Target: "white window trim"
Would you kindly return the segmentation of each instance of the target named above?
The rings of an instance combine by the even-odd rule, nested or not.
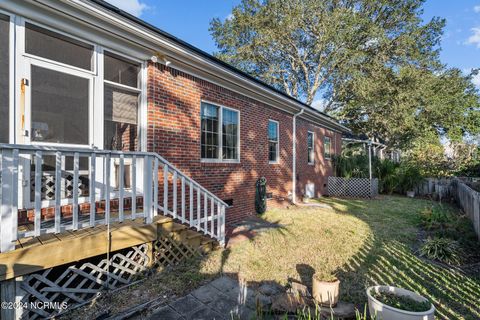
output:
[[[241,131],[241,117],[240,110],[228,107],[217,103],[202,99],[200,104],[205,103],[213,105],[219,108],[219,124],[218,129],[219,141],[218,148],[219,146],[218,158],[201,158],[201,135],[199,140],[200,148],[200,155],[202,163],[240,163],[241,155],[240,151],[241,151],[240,139]],[[222,159],[223,149],[223,134],[222,130],[223,124],[223,109],[225,109],[236,112],[238,115],[237,140],[237,159]],[[202,134],[201,121],[202,114],[201,113],[201,104],[200,107],[200,134]]]
[[[331,160],[332,152],[332,138],[329,136],[324,136],[323,146],[324,148],[324,159],[327,160]],[[329,155],[327,158],[326,153],[326,145],[325,141],[327,138],[330,142],[329,147],[330,145],[329,151]]]
[[[269,164],[279,164],[279,155],[280,157],[279,150],[280,143],[279,126],[279,122],[275,120],[270,119],[269,118],[268,123],[273,122],[277,124],[276,129],[277,127],[277,139],[276,144],[277,142],[276,149],[276,161],[270,161],[269,159]],[[273,140],[270,140],[268,136],[268,132],[267,131],[267,136],[268,142],[272,141],[273,143]],[[268,153],[270,152],[269,149],[269,145],[268,148]]]
[[[308,162],[308,157],[309,153],[308,153],[307,154],[307,161],[309,165],[314,165],[315,163],[315,133],[312,131],[307,131],[307,152],[308,152],[308,137],[309,134],[312,134],[312,150],[313,158],[311,162],[309,160]]]
[[[8,99],[9,103],[8,112],[9,117],[8,120],[9,129],[8,136],[8,143],[16,143],[15,132],[15,108],[13,107],[15,103],[15,82],[16,84],[15,77],[15,32],[16,28],[15,23],[16,16],[11,13],[6,11],[0,10],[0,13],[8,17],[9,19],[9,49],[8,53],[9,69],[9,86]]]

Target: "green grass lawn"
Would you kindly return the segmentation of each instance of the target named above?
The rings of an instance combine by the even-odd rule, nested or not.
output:
[[[285,285],[289,278],[309,283],[314,272],[320,273],[327,277],[334,272],[341,281],[341,299],[355,303],[361,311],[367,300],[365,290],[369,286],[376,284],[386,284],[406,288],[426,296],[437,308],[436,316],[440,319],[480,319],[480,274],[465,273],[458,268],[448,267],[418,257],[415,252],[419,244],[420,214],[426,207],[441,205],[432,201],[393,196],[384,196],[376,200],[361,200],[325,198],[317,200],[331,208],[295,208],[270,210],[261,218],[281,226],[259,233],[255,238],[241,242],[230,248],[215,251],[205,257],[176,266],[160,270],[140,284],[105,297],[88,308],[70,314],[65,318],[78,319],[91,319],[107,308],[113,314],[158,297],[166,301],[181,296],[222,273],[243,279],[253,286],[262,281],[272,281]],[[472,238],[473,229],[469,223],[464,223],[461,237]],[[480,254],[479,242],[474,242],[473,253]],[[457,209],[447,206],[449,210],[459,214]]]
[[[426,207],[439,204],[426,200],[392,196],[384,196],[378,200],[360,200],[325,198],[318,201],[331,206],[334,210],[319,208],[277,209],[270,210],[262,217],[268,221],[278,223],[284,227],[263,232],[251,241],[246,241],[222,252],[212,254],[203,264],[203,272],[212,273],[220,270],[225,273],[234,274],[250,282],[273,281],[283,284],[290,278],[309,282],[313,273],[318,272],[327,276],[331,273],[335,273],[341,281],[341,299],[352,302],[360,306],[366,303],[365,288],[375,284],[386,284],[402,287],[424,295],[434,303],[437,309],[436,316],[441,319],[480,319],[480,275],[467,275],[459,269],[443,266],[418,257],[414,248],[418,247],[419,215]]]

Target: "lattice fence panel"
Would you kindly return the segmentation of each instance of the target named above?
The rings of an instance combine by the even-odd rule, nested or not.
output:
[[[171,236],[164,235],[155,241],[153,245],[154,251],[155,266],[165,266],[176,265],[186,260],[196,256],[200,255],[199,251],[187,244],[179,241],[174,240]]]
[[[366,198],[372,198],[378,195],[378,179],[358,178],[351,178],[329,177],[328,180],[328,194],[331,196],[345,197]]]
[[[103,289],[114,289],[130,283],[136,274],[146,269],[149,262],[149,258],[147,254],[148,247],[147,243],[139,246],[130,248],[126,251],[115,253],[110,259],[108,264],[106,258],[96,263],[86,262],[79,265],[73,265],[66,268],[62,267],[50,268],[39,273],[31,274],[22,282],[21,287],[27,294],[23,297],[22,302],[25,305],[31,306],[35,303],[50,303],[60,306],[64,302],[70,308],[88,301],[94,297]],[[60,311],[60,309],[28,308],[22,313],[22,319],[41,319],[54,315]]]

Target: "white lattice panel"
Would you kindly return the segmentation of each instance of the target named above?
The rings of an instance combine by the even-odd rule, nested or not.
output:
[[[30,275],[22,282],[21,287],[27,294],[22,298],[22,303],[26,305],[31,305],[36,302],[48,302],[55,303],[59,306],[62,303],[66,303],[69,308],[82,304],[96,296],[103,289],[114,289],[130,283],[135,275],[146,269],[149,262],[149,258],[147,254],[148,246],[146,243],[137,247],[132,247],[127,252],[119,253],[115,253],[110,259],[108,264],[106,258],[95,264],[88,262],[78,265],[73,265],[66,267],[60,267],[52,268]],[[59,313],[61,310],[38,308],[30,308],[25,310],[22,315],[22,319],[30,320],[33,319],[42,319]]]
[[[358,178],[352,178],[328,177],[328,193],[330,196],[345,197],[368,198],[374,197],[378,195],[378,179]]]

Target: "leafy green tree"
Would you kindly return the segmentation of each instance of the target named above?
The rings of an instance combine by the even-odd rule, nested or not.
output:
[[[393,69],[405,64],[412,64],[428,68],[437,67],[438,47],[444,20],[436,18],[422,25],[421,12],[423,0],[279,0],[244,0],[233,9],[231,18],[224,21],[215,18],[211,22],[211,32],[219,49],[218,57],[248,72],[262,80],[310,104],[320,90],[330,97],[331,103],[335,101],[335,85],[359,72],[364,73],[369,71],[365,67],[373,68],[377,66]]]
[[[468,76],[463,76],[458,69],[448,69],[439,62],[440,41],[445,21],[437,17],[425,23],[421,17],[424,0],[244,0],[233,9],[231,18],[224,21],[212,19],[210,30],[219,50],[216,55],[221,59],[245,71],[292,96],[310,104],[321,95],[326,99],[325,111],[336,115],[355,131],[383,140],[390,146],[405,149],[411,148],[418,139],[434,136],[437,141],[443,135],[454,141],[458,141],[466,134],[477,134],[480,129],[479,102],[478,93]]]

